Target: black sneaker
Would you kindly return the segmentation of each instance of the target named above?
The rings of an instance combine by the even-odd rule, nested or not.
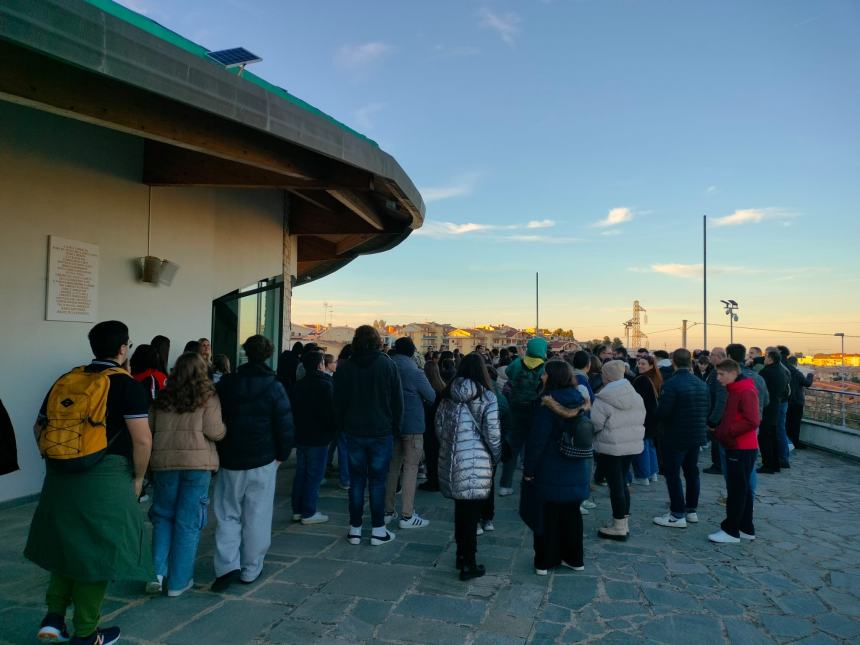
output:
[[[217,577],[209,589],[214,592],[220,592],[226,590],[233,582],[239,578],[241,571],[238,569],[229,572],[221,576]]]
[[[70,640],[71,645],[112,645],[120,640],[120,627],[98,628],[95,633],[87,637],[80,637],[76,636]]]
[[[465,581],[476,578],[481,577],[485,574],[485,569],[484,565],[471,564],[473,565],[465,565],[460,571],[459,577],[461,581]]]
[[[713,464],[707,468],[703,469],[703,473],[710,474],[721,475],[722,471],[720,467]]]
[[[48,613],[43,620],[37,635],[38,640],[48,643],[64,643],[69,641],[70,639],[63,616],[53,613]]]

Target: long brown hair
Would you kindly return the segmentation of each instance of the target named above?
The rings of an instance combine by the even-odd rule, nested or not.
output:
[[[445,390],[446,384],[444,380],[442,379],[438,363],[430,361],[425,364],[424,371],[431,386],[437,394]]]
[[[192,412],[203,406],[208,399],[215,394],[215,388],[208,376],[208,370],[205,360],[197,353],[188,352],[183,354],[178,358],[166,384],[153,403],[153,407],[157,410],[184,413]]]
[[[657,366],[655,357],[652,354],[647,356],[639,357],[637,360],[645,360],[652,367],[649,371],[643,374],[639,374],[639,376],[643,376],[648,378],[652,386],[655,396],[658,397],[662,388],[663,382],[662,374]]]

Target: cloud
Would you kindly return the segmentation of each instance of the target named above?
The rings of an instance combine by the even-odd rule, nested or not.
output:
[[[372,103],[362,107],[355,111],[355,124],[360,129],[368,130],[373,128],[374,126],[373,116],[384,109],[387,106],[383,103]]]
[[[541,220],[532,220],[527,223],[526,228],[531,229],[538,229],[554,227],[556,223],[555,221],[548,219]]]
[[[705,192],[708,194],[712,194],[716,192],[717,192],[717,187],[714,185],[712,185],[707,187]]]
[[[340,47],[335,56],[335,63],[340,69],[351,71],[359,71],[364,69],[387,56],[394,49],[389,45],[379,41],[353,45],[347,44]]]
[[[617,207],[611,209],[605,218],[591,225],[592,227],[601,228],[616,226],[631,221],[634,216],[633,212],[627,207]]]
[[[601,236],[617,236],[622,234],[622,231],[618,229],[608,229],[610,230],[605,230],[600,233]]]
[[[474,190],[481,176],[481,173],[468,173],[459,176],[449,185],[421,188],[419,190],[426,203],[436,202],[448,199],[470,195]]]
[[[647,268],[635,267],[630,267],[630,271],[641,273],[656,273],[676,277],[688,279],[698,279],[702,278],[703,268],[703,263],[697,263],[688,264],[680,263],[663,263],[661,264],[654,264]],[[763,269],[757,269],[749,267],[735,266],[708,266],[709,275],[724,274],[755,274],[762,273]]]
[[[732,226],[738,226],[748,224],[756,224],[766,221],[779,221],[786,225],[787,221],[798,216],[779,208],[769,208],[739,209],[728,215],[712,219],[711,223],[713,227]]]
[[[479,26],[483,28],[488,28],[496,32],[501,39],[508,45],[512,45],[519,33],[520,29],[521,18],[514,12],[501,13],[496,13],[489,8],[485,6],[479,10]]]
[[[542,220],[533,220],[523,224],[496,225],[467,222],[460,224],[452,222],[432,220],[427,222],[419,229],[413,235],[430,237],[435,239],[454,238],[473,233],[494,233],[507,231],[544,229],[554,227],[557,222],[547,219]],[[539,241],[535,239],[523,239],[527,238],[538,238],[544,236],[526,235],[519,236],[494,236],[494,239],[507,239],[517,237],[523,238],[515,241]]]

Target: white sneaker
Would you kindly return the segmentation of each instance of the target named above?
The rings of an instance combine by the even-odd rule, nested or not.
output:
[[[161,594],[162,590],[163,580],[164,576],[160,575],[156,575],[156,580],[148,582],[146,586],[146,594]]]
[[[736,544],[741,542],[741,538],[736,538],[728,534],[724,530],[720,530],[716,532],[709,535],[708,538],[711,542],[717,543],[728,544]]]
[[[687,513],[686,514],[686,521],[689,523],[697,523],[700,521],[696,512],[689,512]]]
[[[753,535],[742,532],[744,531],[739,531],[740,538],[746,540],[752,541],[756,539],[756,537],[753,533]]]
[[[371,545],[378,546],[386,544],[392,542],[395,538],[395,534],[385,529],[385,535],[381,536],[372,534],[371,539]]]
[[[390,513],[385,513],[384,516],[384,525],[386,526],[392,521],[398,517],[397,513],[396,512],[392,512]]]
[[[329,521],[329,516],[321,513],[317,511],[315,514],[307,518],[301,518],[301,524],[306,525],[321,524]]]
[[[299,522],[303,519],[301,513],[293,513],[290,519],[294,522]]]
[[[184,588],[177,590],[167,590],[167,597],[179,597],[185,592],[192,588],[194,583],[193,578]]]
[[[654,517],[653,522],[659,526],[677,528],[687,528],[687,522],[685,518],[676,518],[670,513],[666,514],[666,515]]]
[[[483,525],[483,530],[486,532],[490,532],[495,530],[494,524],[493,521],[486,521],[482,523]]]
[[[582,516],[583,515],[588,515],[591,513],[590,512],[585,506],[581,504],[579,509]]]
[[[352,545],[359,545],[361,541],[361,527],[350,527],[347,537],[348,543]]]
[[[638,478],[634,478],[633,482],[637,485],[646,486],[650,486],[650,479],[646,478],[642,479]]]
[[[478,536],[483,535],[484,531],[484,529],[479,525],[478,524],[476,531],[476,535]]]
[[[548,574],[548,570],[544,569],[537,569],[536,567],[535,571],[536,575],[541,576],[547,576]]]
[[[504,497],[512,495],[514,493],[514,489],[513,488],[505,487],[500,487],[498,493],[500,497]]]
[[[413,512],[412,516],[408,518],[400,518],[399,525],[401,529],[421,528],[429,525],[430,521],[420,517],[417,513]]]
[[[580,566],[573,566],[562,560],[561,565],[563,566],[571,569],[575,571],[582,571],[585,569],[584,565]]]
[[[656,483],[657,482],[659,481],[659,477],[656,473],[651,476],[651,481]]]
[[[583,507],[590,510],[596,508],[597,505],[592,500],[588,499],[587,499],[582,502],[581,507]]]

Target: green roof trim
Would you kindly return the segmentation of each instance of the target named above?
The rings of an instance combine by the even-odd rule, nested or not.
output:
[[[218,66],[218,64],[207,56],[208,49],[169,29],[148,17],[138,13],[112,0],[84,0],[89,4],[110,15],[139,29],[212,64]],[[265,80],[246,70],[240,78],[260,87],[268,92],[286,100],[334,124],[338,127],[378,148],[378,143],[280,87]],[[239,68],[223,70],[227,73],[238,75]]]

